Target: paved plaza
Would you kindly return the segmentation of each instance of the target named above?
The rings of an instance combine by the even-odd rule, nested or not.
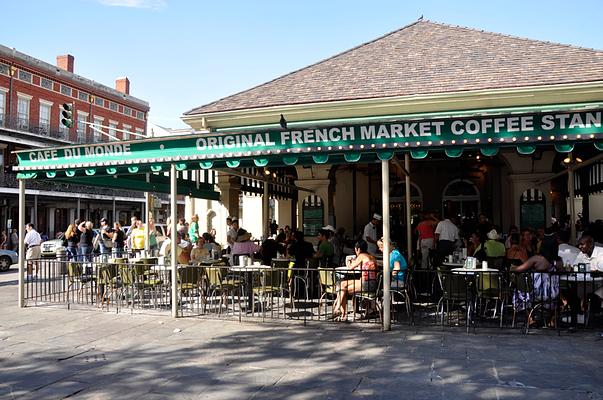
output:
[[[119,313],[83,310],[68,310],[63,307],[17,308],[17,274],[15,269],[0,275],[0,398],[41,399],[77,398],[82,399],[138,398],[151,399],[339,399],[356,398],[379,399],[603,399],[603,342],[593,331],[557,334],[545,329],[526,336],[515,330],[478,330],[477,334],[426,327],[394,326],[394,331],[382,333],[377,326],[314,322],[306,326],[299,322],[244,322],[199,318],[173,319],[164,315]]]

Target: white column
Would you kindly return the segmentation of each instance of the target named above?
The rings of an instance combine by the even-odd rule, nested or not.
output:
[[[81,213],[81,198],[78,197],[77,200],[77,210],[76,219],[80,219]]]
[[[408,259],[407,261],[409,265],[411,264],[412,252],[412,246],[411,213],[411,199],[410,170],[410,158],[408,152],[405,155],[405,170],[406,168],[405,184],[406,213],[407,251],[407,255]]]
[[[19,237],[18,244],[19,270],[19,278],[18,297],[19,307],[25,307],[24,296],[24,284],[25,262],[25,247],[24,243],[25,231],[25,180],[19,178],[19,212],[18,233]]]
[[[52,207],[49,207],[47,212],[48,230],[48,235],[50,239],[54,238],[56,229],[55,228],[56,223],[55,216],[56,212],[56,208]],[[62,226],[61,229],[63,229]]]
[[[170,184],[171,182],[170,193],[171,219],[172,226],[171,229],[171,258],[170,262],[171,268],[172,292],[172,317],[177,318],[178,316],[178,289],[177,280],[178,274],[177,267],[177,172],[174,164],[172,164],[170,171]]]
[[[269,224],[268,220],[269,212],[269,181],[267,178],[264,182],[264,191],[262,201],[262,230],[263,240],[267,239],[269,235]]]
[[[40,230],[40,228],[38,225],[38,196],[36,195],[34,195],[34,204],[31,221],[29,221],[33,223],[36,230]]]
[[[568,189],[569,195],[570,231],[571,232],[570,239],[570,244],[575,245],[576,241],[575,206],[574,197],[575,199],[574,186],[574,169],[570,166],[568,169]]]
[[[112,201],[112,222],[119,222],[119,220],[116,214],[116,209],[115,196],[113,196]]]
[[[149,255],[150,247],[150,235],[149,237],[150,229],[149,223],[150,209],[150,196],[149,192],[144,192],[145,199],[144,210],[143,222],[145,227],[144,232],[144,244],[145,252]]]
[[[390,298],[391,275],[389,266],[390,264],[390,224],[389,185],[389,161],[385,160],[382,163],[382,205],[383,227],[383,330],[387,331],[391,330],[391,325],[390,316],[391,318],[390,308],[391,296]]]

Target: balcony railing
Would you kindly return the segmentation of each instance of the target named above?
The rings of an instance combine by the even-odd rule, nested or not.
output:
[[[92,134],[88,128],[85,129],[85,135],[78,133],[73,136],[66,130],[58,125],[48,124],[48,122],[41,122],[32,118],[26,119],[21,116],[5,114],[6,115],[0,115],[0,128],[5,128],[28,133],[50,139],[63,140],[63,141],[72,142],[72,137],[75,138],[75,143],[87,143],[98,142],[97,138],[93,138]],[[106,142],[111,140],[108,136],[101,136],[99,141]]]

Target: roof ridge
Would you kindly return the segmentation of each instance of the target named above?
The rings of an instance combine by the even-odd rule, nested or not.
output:
[[[206,107],[228,98],[236,96],[242,93],[256,89],[269,84],[278,80],[294,74],[340,56],[370,44],[408,28],[419,23],[427,21],[420,18],[413,22],[395,30],[380,36],[374,39],[351,48],[308,65],[277,77],[271,80],[229,95],[203,105],[195,107],[183,113],[183,116],[193,112],[198,109]]]
[[[543,40],[539,39],[531,39],[531,38],[497,32],[494,32],[482,29],[469,27],[461,25],[457,25],[438,22],[427,20],[419,21],[414,22],[427,22],[433,24],[451,28],[458,28],[466,30],[480,33],[484,33],[496,36],[500,36],[515,39],[531,42],[539,42],[539,43],[556,45],[582,50],[593,51],[598,53],[602,53],[603,49],[599,49],[591,48],[556,42]]]

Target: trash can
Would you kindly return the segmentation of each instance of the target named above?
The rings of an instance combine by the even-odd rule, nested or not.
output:
[[[57,249],[56,250],[56,258],[58,266],[57,270],[58,270],[59,274],[63,275],[67,274],[67,252],[65,248],[59,248]]]

